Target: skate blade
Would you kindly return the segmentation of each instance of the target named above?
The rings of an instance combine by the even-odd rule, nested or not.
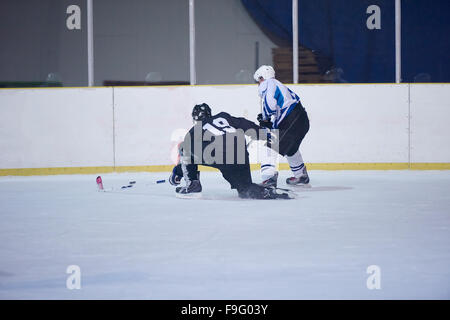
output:
[[[288,184],[288,186],[290,186],[301,189],[308,189],[312,187],[309,183],[305,184],[291,184],[293,185]]]
[[[202,197],[202,193],[200,192],[196,192],[198,193],[190,193],[186,194],[176,193],[176,197],[182,199],[198,199]]]

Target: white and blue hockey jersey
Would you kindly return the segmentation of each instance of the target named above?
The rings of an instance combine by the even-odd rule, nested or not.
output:
[[[264,81],[258,87],[259,95],[262,99],[262,115],[264,120],[272,120],[275,130],[283,120],[292,110],[301,99],[292,91],[276,79],[272,78]]]

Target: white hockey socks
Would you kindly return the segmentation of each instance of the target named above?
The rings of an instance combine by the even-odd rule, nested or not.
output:
[[[303,175],[303,169],[305,165],[304,164],[302,156],[299,150],[293,155],[291,156],[286,156],[287,159],[292,172],[297,179]]]
[[[277,166],[278,154],[270,148],[269,148],[265,146],[261,146],[259,154],[259,158],[261,165],[261,177],[262,181],[264,181],[274,176]]]

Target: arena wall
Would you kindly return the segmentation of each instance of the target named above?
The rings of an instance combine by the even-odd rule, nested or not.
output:
[[[76,173],[93,173],[133,171],[169,171],[176,159],[176,147],[186,131],[193,125],[190,116],[193,105],[204,102],[212,106],[213,112],[226,111],[233,115],[255,120],[260,108],[256,85],[219,85],[211,86],[114,87],[80,88],[0,89],[0,175],[22,175]],[[305,161],[310,169],[450,169],[450,84],[348,84],[306,85],[289,85],[301,98],[310,118],[311,128],[302,145],[301,150]],[[257,144],[251,144],[250,149],[252,163],[257,163]],[[281,159],[280,169],[288,169],[286,161]]]

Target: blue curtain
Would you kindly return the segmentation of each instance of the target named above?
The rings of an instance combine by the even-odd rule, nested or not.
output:
[[[299,0],[299,44],[315,51],[318,57],[323,57],[322,70],[333,68],[341,68],[343,80],[350,82],[395,82],[395,0]],[[450,7],[450,0],[402,0],[402,78],[404,82],[424,80],[435,82],[450,81],[450,69],[448,61],[450,25],[447,20]],[[279,46],[291,46],[292,32],[292,0],[241,0],[250,15],[266,34]],[[372,5],[378,6],[380,13],[380,29],[369,29],[365,23],[373,13],[367,13],[367,8]]]

